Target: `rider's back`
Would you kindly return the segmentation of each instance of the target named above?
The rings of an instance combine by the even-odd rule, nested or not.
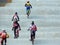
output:
[[[37,27],[34,23],[34,25],[30,25],[29,30],[33,31],[37,31]]]
[[[1,36],[2,38],[6,38],[6,33],[3,32]]]

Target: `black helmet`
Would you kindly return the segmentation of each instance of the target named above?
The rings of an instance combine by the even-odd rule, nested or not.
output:
[[[34,21],[32,21],[32,25],[34,25]]]

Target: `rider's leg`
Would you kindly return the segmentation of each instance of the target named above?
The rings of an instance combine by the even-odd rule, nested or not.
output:
[[[30,13],[30,9],[27,9],[26,14],[27,14],[27,18],[29,18]]]
[[[35,38],[35,31],[33,32],[34,36],[34,40]]]
[[[14,28],[14,38],[16,38],[16,28]]]
[[[19,37],[19,30],[17,30],[17,37]]]
[[[31,40],[33,40],[33,39],[35,35],[34,36],[34,31],[31,31]]]
[[[30,31],[30,42],[32,39],[32,31]]]
[[[28,17],[30,15],[31,11],[32,10],[28,9]]]
[[[7,39],[5,37],[5,45],[6,45]]]
[[[3,45],[3,38],[1,41],[1,45]]]
[[[32,33],[31,35],[31,42],[32,40]]]

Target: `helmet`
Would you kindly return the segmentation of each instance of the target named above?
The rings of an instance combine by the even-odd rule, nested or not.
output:
[[[17,12],[14,13],[17,14]]]
[[[34,25],[34,21],[33,20],[31,24]]]

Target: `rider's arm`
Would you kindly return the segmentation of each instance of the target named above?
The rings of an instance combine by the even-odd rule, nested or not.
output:
[[[14,15],[12,18],[12,22],[14,19]]]
[[[31,24],[30,27],[29,26],[28,31],[31,30]]]
[[[27,5],[28,4],[25,4],[25,8]]]
[[[19,22],[19,16],[17,16],[18,20]]]
[[[30,5],[32,9],[32,5],[30,3]]]
[[[14,26],[15,27],[13,22],[12,30],[14,30]]]
[[[37,26],[35,24],[35,28],[37,32]]]

